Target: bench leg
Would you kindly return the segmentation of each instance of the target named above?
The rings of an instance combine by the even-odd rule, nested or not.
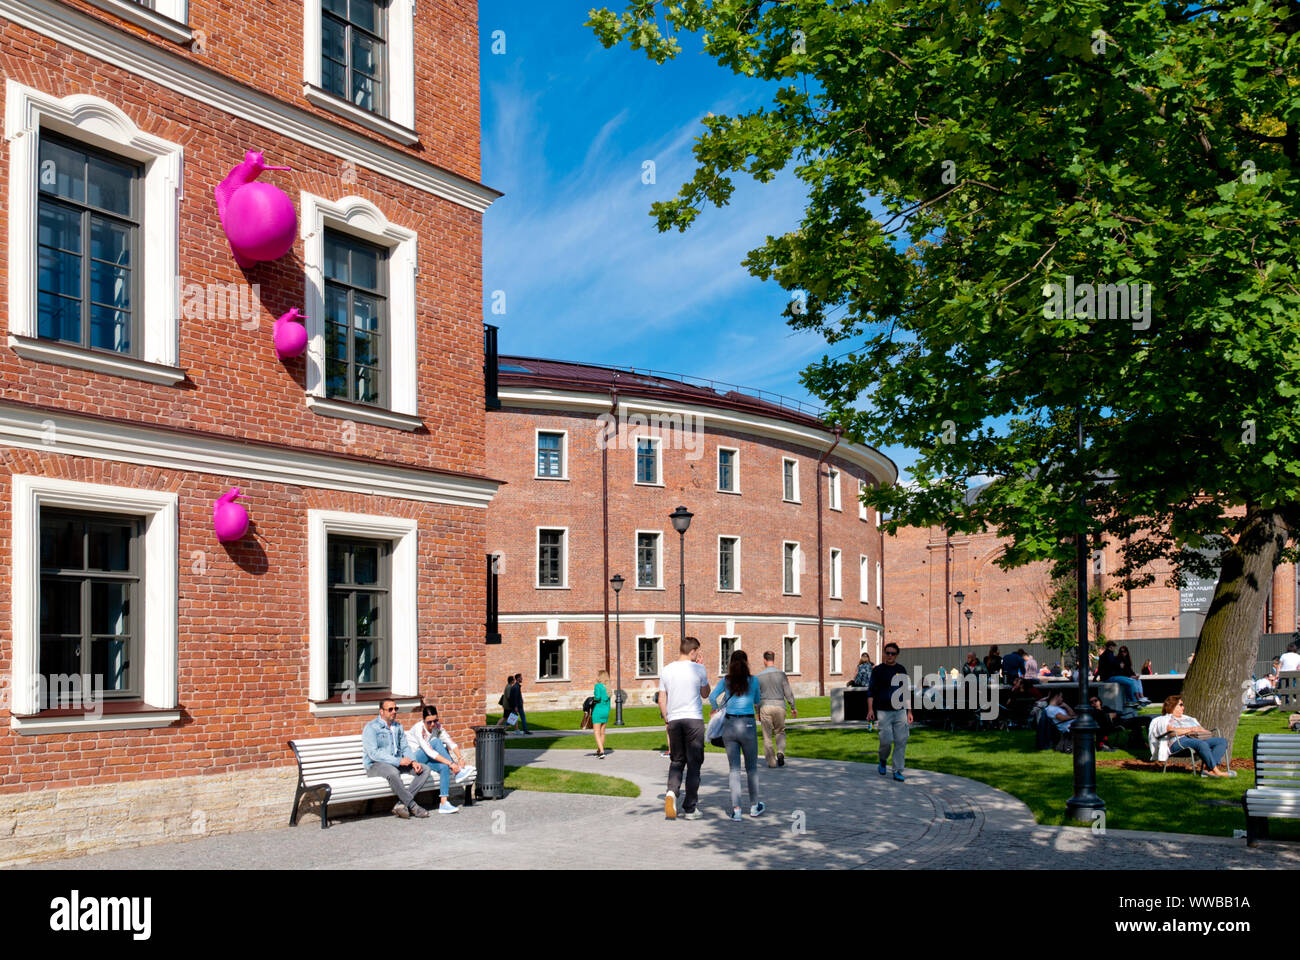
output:
[[[1259,839],[1268,839],[1269,835],[1267,818],[1263,817],[1253,817],[1247,816],[1247,847],[1257,847]]]
[[[302,787],[300,783],[296,789],[289,824],[291,826],[297,826],[300,801],[303,794]]]
[[[463,784],[464,790],[464,795],[462,803],[463,806],[473,806],[474,802],[474,793],[475,783],[472,781]]]
[[[327,784],[319,788],[322,797],[321,802],[321,823],[322,829],[328,829],[328,804],[332,794],[332,790]]]

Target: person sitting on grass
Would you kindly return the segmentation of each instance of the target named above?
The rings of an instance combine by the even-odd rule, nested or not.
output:
[[[1153,719],[1149,727],[1148,736],[1153,759],[1157,762],[1165,762],[1171,754],[1187,748],[1205,764],[1201,775],[1211,777],[1235,777],[1236,773],[1228,769],[1222,772],[1217,769],[1226,757],[1228,748],[1227,740],[1200,726],[1196,719],[1185,714],[1185,706],[1181,695],[1172,695],[1163,702],[1162,715]]]
[[[1105,706],[1098,695],[1091,693],[1089,700],[1093,715],[1098,725],[1098,746],[1100,750],[1113,752],[1114,748],[1109,744],[1108,739],[1119,727],[1119,714]]]
[[[1064,733],[1070,732],[1077,715],[1064,701],[1064,695],[1060,692],[1056,692],[1050,697],[1045,712],[1047,716],[1054,724],[1059,732]]]

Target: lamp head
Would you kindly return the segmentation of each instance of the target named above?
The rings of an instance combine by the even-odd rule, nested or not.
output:
[[[969,622],[973,615],[973,609],[967,608],[964,613],[964,615]]]
[[[962,604],[965,599],[965,595],[963,591],[958,591],[954,594],[954,598],[958,605]]]
[[[674,529],[680,534],[684,534],[687,530],[693,517],[693,513],[689,512],[684,506],[678,506],[674,512],[668,516],[672,522]]]
[[[611,578],[610,583],[616,594],[620,592],[625,581],[621,575],[617,574]]]

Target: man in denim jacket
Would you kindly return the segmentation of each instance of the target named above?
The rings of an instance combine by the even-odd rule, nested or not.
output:
[[[429,817],[428,811],[417,804],[414,799],[430,778],[430,771],[414,760],[403,728],[396,720],[397,708],[394,700],[386,699],[381,702],[379,716],[366,725],[363,731],[363,763],[369,776],[383,776],[399,799],[393,810],[394,815],[404,819],[414,816],[418,818]],[[408,768],[416,776],[408,788],[402,781],[401,772]]]

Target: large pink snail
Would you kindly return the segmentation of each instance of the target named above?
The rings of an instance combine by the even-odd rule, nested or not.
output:
[[[213,527],[219,541],[232,542],[241,539],[247,531],[250,522],[247,510],[241,505],[233,502],[240,494],[239,487],[232,487],[213,503]]]
[[[266,170],[289,171],[291,167],[266,165],[262,151],[246,151],[244,162],[235,166],[214,190],[219,215],[237,264],[245,269],[257,262],[277,259],[292,249],[297,233],[297,215],[291,199],[279,188],[269,183],[257,182],[257,178]]]
[[[275,321],[273,329],[273,341],[277,356],[282,360],[299,356],[305,351],[307,342],[306,326],[296,321],[307,318],[296,308],[292,308]]]

